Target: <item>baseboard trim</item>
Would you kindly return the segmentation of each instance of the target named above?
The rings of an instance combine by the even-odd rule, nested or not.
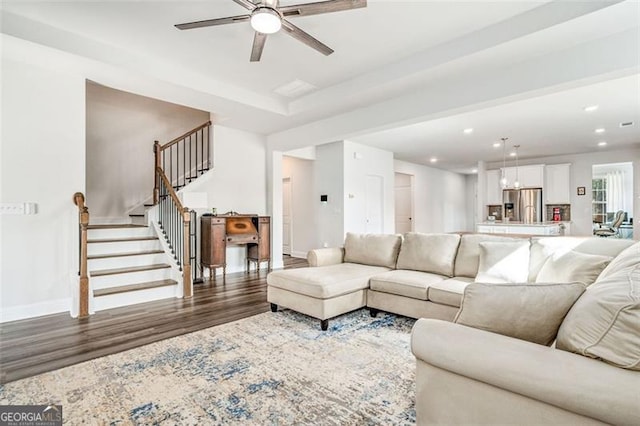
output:
[[[292,250],[290,256],[295,258],[299,258],[306,259],[307,257],[307,252],[300,251],[296,251]]]
[[[27,305],[23,305],[8,307],[3,307],[0,316],[0,322],[4,323],[5,322],[13,321],[66,312],[70,314],[72,298],[63,298],[65,299],[60,299],[36,303]]]

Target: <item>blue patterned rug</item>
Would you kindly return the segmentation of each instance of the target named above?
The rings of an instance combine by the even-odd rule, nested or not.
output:
[[[410,331],[415,320],[382,313],[373,318],[363,309],[329,321],[329,331],[320,332],[319,321],[288,310],[260,315],[159,342],[4,385],[0,389],[0,404],[62,404],[65,424],[174,424],[339,425],[415,425],[415,360],[409,349]]]

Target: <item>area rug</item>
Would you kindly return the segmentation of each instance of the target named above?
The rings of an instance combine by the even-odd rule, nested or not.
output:
[[[415,360],[409,348],[410,333],[414,320],[389,314],[381,314],[372,319],[364,309],[331,320],[327,332],[320,331],[319,321],[288,310],[263,314],[170,339],[0,386],[0,404],[62,404],[65,424],[177,424],[181,425],[212,424],[301,425],[415,425]]]

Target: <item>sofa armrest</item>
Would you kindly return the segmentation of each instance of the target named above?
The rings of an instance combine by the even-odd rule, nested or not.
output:
[[[444,321],[429,319],[419,319],[414,326],[411,338],[411,349],[417,359],[441,369],[549,404],[611,424],[640,424],[640,373],[612,366],[598,360],[513,338]]]
[[[308,252],[307,256],[307,260],[310,266],[315,267],[320,266],[324,266],[343,263],[344,255],[344,249],[339,247],[332,248],[315,249]]]

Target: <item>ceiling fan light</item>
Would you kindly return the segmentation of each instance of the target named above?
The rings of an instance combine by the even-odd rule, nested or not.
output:
[[[265,34],[272,34],[278,32],[282,25],[280,15],[273,9],[265,7],[259,7],[254,10],[251,15],[250,22],[253,29],[258,32]]]

